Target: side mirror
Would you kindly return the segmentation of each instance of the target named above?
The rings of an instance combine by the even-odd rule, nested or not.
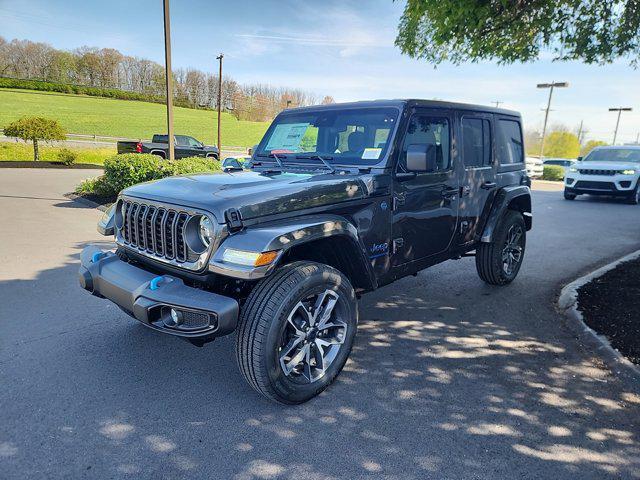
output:
[[[432,144],[410,144],[407,149],[406,164],[408,172],[434,172],[437,170],[436,155],[436,147]]]
[[[583,160],[583,156],[578,156],[577,158],[577,162],[579,162]]]

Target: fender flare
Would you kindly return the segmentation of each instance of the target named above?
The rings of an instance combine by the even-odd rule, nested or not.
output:
[[[489,243],[493,240],[493,236],[504,213],[512,205],[516,207],[515,209],[523,213],[525,220],[526,229],[530,230],[532,227],[531,201],[531,192],[529,187],[524,184],[519,186],[512,186],[501,188],[495,195],[490,212],[484,226],[481,236],[479,240],[484,243]]]
[[[250,227],[229,236],[224,240],[213,255],[209,263],[209,270],[222,275],[247,280],[259,279],[268,275],[280,264],[283,257],[294,247],[325,238],[340,236],[352,242],[358,258],[354,258],[353,262],[359,262],[361,268],[364,268],[370,282],[375,285],[375,276],[371,265],[366,254],[366,250],[360,241],[356,227],[344,217],[331,214],[322,214],[265,223]],[[222,258],[226,248],[255,252],[279,251],[278,257],[270,265],[259,267],[237,265],[224,262]]]

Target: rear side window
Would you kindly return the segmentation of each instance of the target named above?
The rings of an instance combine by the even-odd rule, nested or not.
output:
[[[501,165],[524,163],[524,154],[522,133],[519,122],[511,120],[499,119],[499,130],[497,142],[498,157]]]
[[[480,118],[469,118],[467,117],[462,119],[463,135],[462,134],[463,144],[463,160],[466,167],[473,168],[488,166],[491,164],[491,129],[489,120]]]

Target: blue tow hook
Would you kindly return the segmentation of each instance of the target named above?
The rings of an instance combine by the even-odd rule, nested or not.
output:
[[[165,280],[164,276],[159,276],[157,277],[156,277],[151,280],[149,285],[149,289],[153,291],[158,289],[159,288],[161,283]]]
[[[105,257],[105,253],[100,251],[94,253],[91,258],[91,263],[95,263],[99,261],[104,255]]]

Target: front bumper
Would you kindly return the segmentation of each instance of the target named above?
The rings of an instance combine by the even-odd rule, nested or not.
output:
[[[236,327],[239,313],[239,305],[235,299],[187,286],[181,279],[169,275],[159,276],[125,262],[112,252],[106,252],[95,246],[88,246],[81,252],[81,264],[79,272],[79,281],[82,288],[99,297],[109,299],[146,326],[160,332],[184,338],[195,344],[201,344],[234,331]],[[178,325],[171,321],[170,312],[172,308],[189,318],[198,320]]]
[[[633,194],[639,179],[633,176],[615,175],[611,176],[575,174],[567,174],[565,181],[565,192],[575,194],[585,194],[615,196],[628,196]]]

